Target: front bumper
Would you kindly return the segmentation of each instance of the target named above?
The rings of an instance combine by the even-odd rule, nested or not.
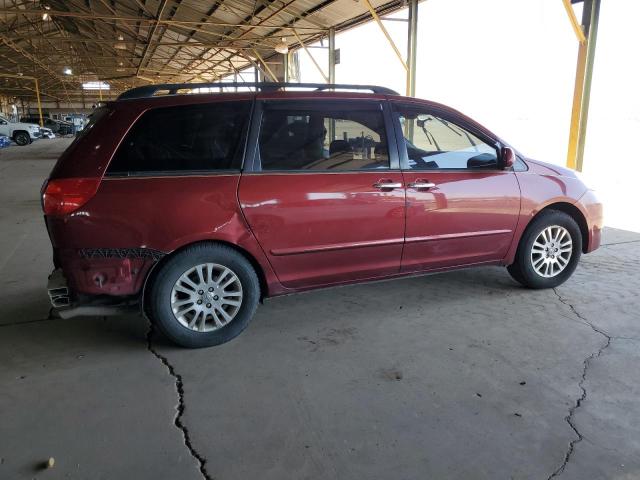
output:
[[[588,237],[586,248],[584,249],[584,253],[588,253],[597,249],[601,243],[601,235],[604,224],[603,205],[592,190],[589,190],[577,201],[576,206],[580,208],[584,215],[587,223]]]

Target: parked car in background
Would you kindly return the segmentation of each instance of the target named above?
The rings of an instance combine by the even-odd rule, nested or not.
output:
[[[5,148],[10,146],[11,144],[11,140],[8,136],[4,135],[0,135],[0,148]]]
[[[63,117],[65,121],[73,125],[75,133],[81,131],[84,127],[87,121],[87,115],[81,114],[74,114]]]
[[[400,95],[381,87],[291,84],[299,90],[284,91],[282,84],[253,84],[260,92],[176,94],[180,89],[213,87],[217,84],[139,86],[93,112],[90,123],[59,159],[42,191],[46,224],[53,247],[54,271],[49,281],[49,296],[62,316],[103,315],[131,307],[139,308],[173,341],[188,348],[216,345],[234,338],[247,326],[261,298],[338,285],[437,272],[482,265],[503,265],[520,284],[532,288],[553,288],[570,278],[581,256],[599,247],[603,223],[601,203],[571,170],[527,158],[480,124],[444,105]]]
[[[39,125],[26,122],[12,122],[4,117],[0,116],[0,134],[5,135],[21,146],[27,145],[33,141],[41,137],[41,133]]]
[[[48,118],[50,117],[43,117],[44,127],[48,128],[54,133],[61,136],[73,134],[74,130],[73,124],[64,121]],[[39,125],[40,121],[39,116],[35,115],[31,115],[20,118],[22,122],[34,123]]]
[[[42,138],[47,139],[51,139],[55,138],[55,134],[53,133],[51,129],[44,127],[40,127],[41,132],[42,134]]]

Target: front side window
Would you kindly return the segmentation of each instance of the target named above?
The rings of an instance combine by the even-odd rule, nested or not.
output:
[[[266,105],[263,115],[259,139],[259,156],[262,170],[311,171],[329,171],[383,169],[389,168],[389,157],[383,115],[379,108],[361,109],[350,110],[347,104],[339,109],[315,108],[270,108]]]
[[[470,169],[485,168],[494,169],[498,168],[498,156],[496,148],[486,142],[466,129],[440,116],[421,110],[410,108],[395,107],[405,139],[408,161],[407,169],[435,170],[440,169]]]
[[[250,102],[245,101],[156,108],[145,112],[128,133],[116,153],[107,171],[110,175],[133,175],[154,172],[202,172],[240,168],[242,149],[241,142],[250,107]]]

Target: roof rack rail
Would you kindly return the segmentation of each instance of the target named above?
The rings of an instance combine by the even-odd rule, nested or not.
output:
[[[213,83],[188,83],[166,84],[155,84],[138,87],[128,90],[119,95],[118,100],[153,97],[158,91],[168,91],[169,95],[177,94],[179,90],[203,88],[219,88],[252,87],[262,91],[272,91],[281,90],[287,88],[312,88],[318,91],[327,90],[367,90],[377,94],[399,95],[396,91],[385,87],[369,85],[331,84],[309,83],[247,82],[215,82]]]

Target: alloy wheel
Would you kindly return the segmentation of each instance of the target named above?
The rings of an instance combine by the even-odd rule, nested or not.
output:
[[[15,135],[15,142],[20,146],[24,146],[28,144],[30,139],[28,135],[24,133],[19,133]]]
[[[531,250],[530,258],[532,267],[537,274],[545,278],[555,277],[564,270],[569,263],[573,252],[573,244],[571,236],[566,228],[556,225],[552,225],[547,227],[541,231],[534,241]]]
[[[198,332],[209,332],[217,330],[229,324],[238,313],[242,304],[243,294],[242,285],[236,273],[227,267],[213,263],[206,263],[197,265],[184,272],[174,284],[171,294],[171,306],[174,316],[183,326]]]

